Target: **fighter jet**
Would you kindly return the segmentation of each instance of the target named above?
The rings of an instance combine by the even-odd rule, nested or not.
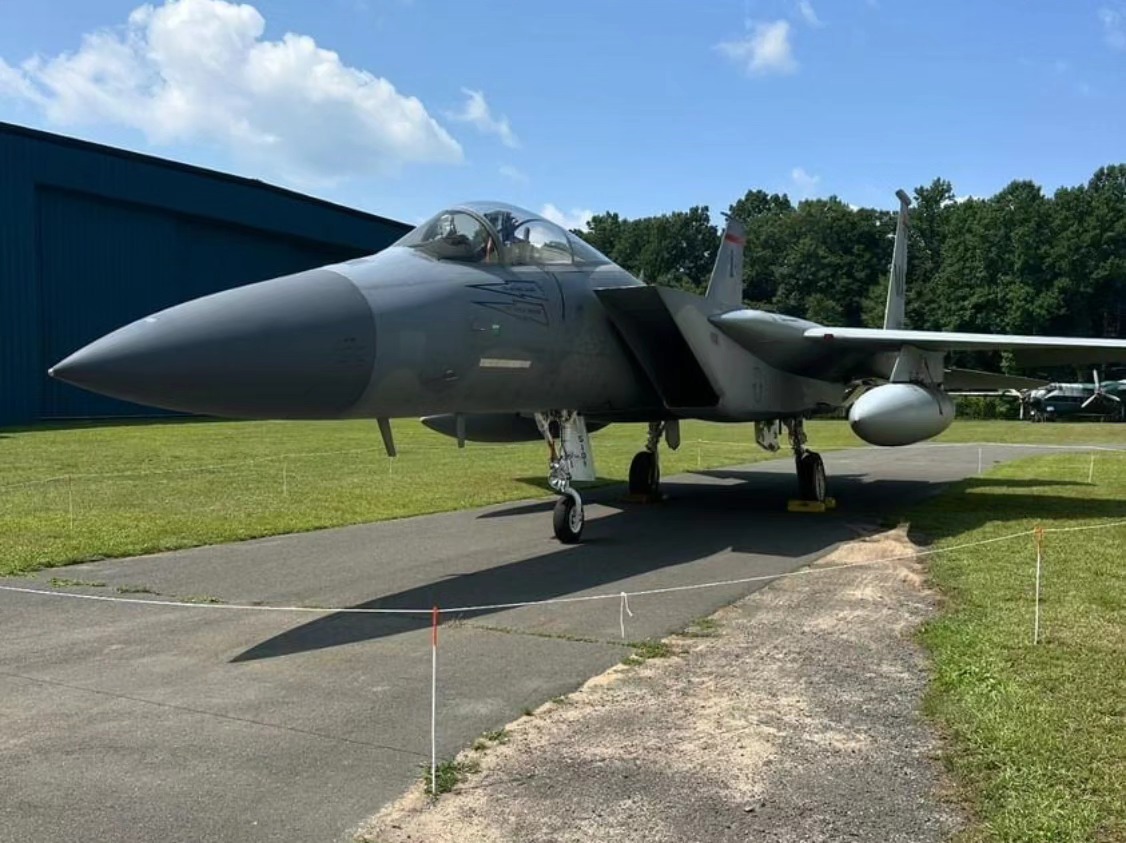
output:
[[[1011,350],[1019,362],[1031,364],[1126,361],[1126,340],[1017,336],[908,330],[903,327],[909,198],[902,190],[883,329],[835,327],[743,307],[744,227],[728,218],[705,295],[646,285],[575,235],[527,210],[500,203],[469,203],[443,210],[379,254],[225,291],[155,313],[85,346],[49,370],[55,378],[110,396],[176,411],[245,419],[375,418],[389,454],[395,455],[390,418],[421,417],[432,427],[464,441],[515,441],[542,437],[548,446],[550,487],[560,495],[553,514],[554,533],[562,543],[579,542],[585,523],[583,501],[573,482],[593,470],[590,430],[613,422],[647,422],[647,437],[629,468],[629,493],[653,499],[660,494],[659,443],[678,448],[681,419],[754,423],[756,444],[776,452],[785,436],[794,455],[800,499],[822,503],[829,495],[823,461],[807,444],[804,420],[846,406],[852,430],[871,445],[900,446],[937,436],[955,419],[950,390],[962,379],[988,385],[988,376],[946,369],[946,354],[961,350]]]

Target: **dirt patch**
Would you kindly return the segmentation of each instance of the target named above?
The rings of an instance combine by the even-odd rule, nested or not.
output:
[[[940,772],[932,759],[936,744],[917,713],[925,684],[924,661],[910,633],[934,609],[903,531],[894,531],[847,544],[802,575],[785,578],[716,614],[717,637],[670,637],[675,656],[607,671],[570,696],[508,726],[509,741],[482,752],[466,751],[480,761],[480,771],[432,806],[419,787],[374,817],[358,837],[372,843],[480,841],[621,841],[834,840],[925,841],[946,839],[960,825],[956,813],[939,800]],[[888,560],[835,570],[832,566]]]

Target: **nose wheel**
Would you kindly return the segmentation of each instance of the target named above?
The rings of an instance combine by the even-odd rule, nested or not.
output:
[[[578,493],[571,490],[569,494],[562,495],[556,503],[553,512],[553,526],[555,537],[564,544],[572,544],[580,542],[585,524],[585,509]]]

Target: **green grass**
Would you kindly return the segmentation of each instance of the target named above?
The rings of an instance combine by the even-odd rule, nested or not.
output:
[[[664,641],[654,640],[646,640],[630,643],[631,653],[622,660],[623,665],[635,666],[651,659],[671,657],[674,653],[673,649]]]
[[[486,731],[473,743],[472,750],[479,752],[483,752],[495,746],[500,745],[507,744],[510,737],[506,729],[502,729]]]
[[[92,581],[62,577],[51,577],[49,582],[52,587],[59,588],[79,587],[98,588],[103,588],[107,586],[107,583],[102,581]]]
[[[423,773],[423,781],[425,793],[435,799],[441,794],[449,792],[458,784],[466,780],[468,776],[479,771],[480,767],[479,762],[472,760],[463,761],[449,760],[437,764],[432,778],[429,765],[425,766]]]
[[[717,637],[721,634],[719,622],[715,619],[710,617],[703,617],[694,621],[686,627],[678,634],[683,637],[692,638],[710,638]]]
[[[1126,526],[1111,529],[1046,534],[1042,575],[1041,642],[1033,646],[1035,551],[1031,536],[929,557],[930,576],[945,598],[941,615],[923,629],[922,639],[933,657],[934,675],[926,706],[947,737],[946,761],[977,820],[963,839],[999,841],[1126,841]],[[1043,526],[1047,529],[1126,519],[1126,454],[1098,454],[1093,485],[1086,485],[1089,456],[1063,454],[1006,464],[982,478],[969,479],[912,513],[912,529],[950,546]]]
[[[546,494],[546,448],[540,443],[470,446],[459,451],[454,442],[410,421],[394,423],[400,456],[392,462],[383,453],[373,421],[319,422],[236,422],[168,420],[8,429],[0,433],[0,576],[105,557],[117,557],[470,507]],[[681,449],[662,453],[664,474],[769,459],[771,455],[754,446],[752,426],[688,422],[683,425]],[[941,441],[1067,441],[1124,442],[1126,426],[969,422],[956,424]],[[630,460],[645,439],[643,425],[614,425],[594,435],[598,472],[608,482],[624,481]],[[811,445],[823,450],[861,445],[843,421],[821,421],[808,424]]]

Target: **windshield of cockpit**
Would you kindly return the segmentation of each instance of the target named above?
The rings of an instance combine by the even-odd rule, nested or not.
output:
[[[537,265],[552,266],[608,263],[608,259],[575,235],[559,226],[513,206],[501,205],[487,205],[482,203],[460,209],[446,210],[419,226],[399,241],[397,245],[411,247],[436,259],[472,263],[502,263],[508,265]]]

